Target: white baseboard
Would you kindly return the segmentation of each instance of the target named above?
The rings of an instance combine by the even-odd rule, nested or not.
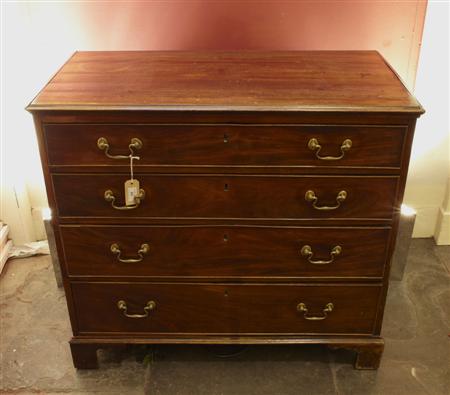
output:
[[[0,223],[0,249],[3,249],[8,241],[9,227],[8,225],[3,225],[3,223]]]
[[[40,241],[41,240],[45,240],[47,237],[45,230],[42,214],[43,207],[33,207],[31,211],[35,235],[36,235],[36,240]]]
[[[419,207],[412,206],[416,211],[416,218],[412,238],[426,238],[433,237],[435,232],[436,224],[439,208],[438,206],[430,207]]]
[[[5,245],[1,248],[0,253],[0,273],[1,273],[5,265],[8,258],[9,253],[13,245],[13,242],[10,240],[8,240]]]
[[[450,245],[450,212],[446,212],[441,208],[438,213],[438,214],[434,236],[435,241],[437,245]]]

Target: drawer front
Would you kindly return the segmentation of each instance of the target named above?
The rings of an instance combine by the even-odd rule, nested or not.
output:
[[[122,332],[145,333],[234,334],[254,333],[317,334],[347,333],[372,334],[380,293],[381,285],[316,285],[187,284],[115,283],[85,283],[72,283],[72,287],[79,332],[98,332],[117,333]],[[128,317],[124,315],[142,315],[143,317]],[[324,318],[317,320],[310,320],[306,318]]]
[[[110,276],[201,277],[206,279],[214,277],[257,277],[272,278],[289,277],[381,277],[383,272],[390,228],[325,228],[269,227],[185,226],[60,226],[68,275]]]
[[[310,219],[345,218],[390,219],[393,213],[394,198],[398,179],[394,177],[371,177],[245,176],[228,175],[212,176],[168,175],[139,175],[140,187],[145,190],[145,197],[137,208],[126,210],[115,209],[111,205],[124,206],[124,183],[128,177],[124,175],[68,175],[54,174],[52,178],[57,202],[58,214],[63,217],[114,217],[131,218],[135,217],[154,218],[224,218],[277,219]],[[105,193],[108,189],[114,197],[114,202],[105,200]],[[322,206],[337,207],[330,210],[321,210]],[[344,200],[341,192],[345,192],[346,196]]]
[[[104,137],[109,145],[108,155],[129,155],[129,144],[133,138],[138,138],[142,143],[142,147],[133,151],[141,158],[136,163],[137,172],[140,165],[215,166],[323,166],[378,167],[400,167],[400,161],[406,127],[400,126],[338,126],[302,125],[298,126],[262,125],[236,126],[228,125],[136,125],[74,124],[70,125],[50,124],[44,127],[50,165],[126,165],[127,159],[111,159],[105,153],[105,145],[101,150],[97,144],[99,138]],[[351,148],[345,143],[344,154],[340,148],[346,140],[351,140]],[[322,157],[343,157],[335,160],[318,159]],[[314,138],[318,144],[310,142]]]

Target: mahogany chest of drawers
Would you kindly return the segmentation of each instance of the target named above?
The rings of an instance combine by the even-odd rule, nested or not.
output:
[[[316,52],[76,52],[27,108],[34,117],[73,332],[70,344],[76,368],[96,367],[96,348],[131,343],[187,343],[210,344],[316,343],[356,350],[356,368],[377,368],[384,346],[380,333],[387,290],[390,259],[394,245],[415,123],[423,109],[376,51]],[[125,187],[126,180],[139,181],[134,190]]]

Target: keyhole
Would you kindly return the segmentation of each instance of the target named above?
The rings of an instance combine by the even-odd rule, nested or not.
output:
[[[225,290],[224,295],[224,297],[228,297],[228,290]]]
[[[229,186],[228,183],[225,183],[224,186],[224,191],[228,191],[229,190]]]
[[[228,143],[229,139],[228,140],[228,136],[229,135],[225,134],[223,136],[223,141],[224,143]]]
[[[226,234],[224,234],[223,239],[224,242],[228,242],[228,235]]]

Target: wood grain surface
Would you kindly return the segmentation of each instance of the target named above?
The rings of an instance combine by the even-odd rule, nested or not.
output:
[[[344,125],[340,126],[318,125],[242,125],[224,124],[212,125],[190,124],[186,125],[80,124],[50,124],[45,126],[45,132],[49,153],[49,162],[51,166],[102,166],[107,165],[111,167],[129,165],[129,159],[110,159],[97,146],[97,140],[102,137],[106,138],[110,146],[109,151],[110,155],[130,155],[129,147],[132,138],[139,138],[142,142],[142,148],[133,151],[141,158],[134,162],[137,171],[144,165],[183,166],[199,166],[203,167],[222,166],[307,166],[362,167],[394,167],[399,169],[402,149],[406,128],[401,126],[360,126]],[[321,160],[316,157],[316,151],[308,148],[308,142],[314,137],[322,147],[318,155],[338,157],[342,154],[340,147],[346,139],[351,139],[352,143],[351,147],[340,160]]]
[[[172,110],[191,109],[195,111],[218,109],[223,110],[247,110],[326,111],[410,112],[420,114],[423,110],[377,51],[312,51],[196,52],[157,52],[149,51],[119,52],[76,52],[32,102],[27,109],[32,111],[46,109],[62,110],[73,109],[99,110],[142,109],[159,109]]]
[[[218,281],[219,278],[248,279],[252,277],[261,278],[270,281],[315,277],[333,279],[354,277],[381,278],[387,253],[386,246],[390,232],[390,228],[302,227],[222,226],[60,226],[64,247],[64,258],[68,273],[72,276],[104,276],[123,277],[132,276],[164,277],[168,280],[174,277],[188,279],[193,276],[201,280]],[[117,243],[122,252],[121,258],[139,258],[137,252],[143,243],[148,243],[150,249],[140,262],[132,263],[119,262],[116,255],[111,252],[110,248],[113,243]],[[330,251],[336,246],[342,247],[342,252],[329,264],[314,264],[309,262],[306,257],[301,255],[301,250],[304,245],[309,245],[314,253],[312,260],[330,260]]]
[[[146,194],[139,207],[129,210],[116,210],[104,198],[105,190],[111,190],[116,198],[116,205],[124,206],[124,182],[130,177],[125,175],[64,175],[54,174],[52,177],[58,209],[58,215],[62,217],[111,217],[122,218],[130,221],[135,217],[156,218],[182,218],[275,219],[307,219],[346,218],[389,219],[393,216],[395,194],[398,179],[394,177],[262,176],[224,175],[213,176],[193,175],[139,175],[140,187]],[[305,193],[309,190],[313,190],[318,198],[317,206],[336,206],[336,197],[341,190],[347,191],[347,197],[338,208],[328,211],[314,209],[312,203],[305,200]]]
[[[242,284],[200,284],[108,283],[76,282],[71,285],[74,298],[80,333],[93,332],[120,333],[189,333],[218,334],[275,333],[279,334],[336,333],[372,334],[381,289],[380,285],[298,285]],[[127,318],[117,307],[118,300],[125,300],[129,314],[143,314],[143,308],[148,301],[154,301],[157,307],[145,318]],[[298,303],[305,303],[311,316],[322,316],[324,307],[331,302],[335,307],[325,320],[318,321],[306,320],[301,312],[296,311]]]

